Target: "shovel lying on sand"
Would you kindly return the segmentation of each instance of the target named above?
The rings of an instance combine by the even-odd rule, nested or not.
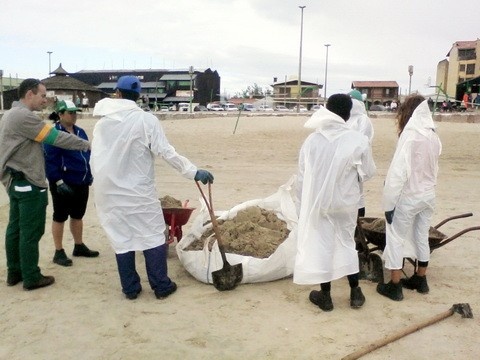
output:
[[[449,317],[455,313],[459,313],[464,318],[473,318],[473,314],[470,305],[467,303],[462,303],[458,304],[455,304],[447,311],[437,315],[418,324],[414,324],[399,332],[393,334],[381,340],[372,343],[342,358],[342,360],[355,360],[375,350],[401,338],[412,333]]]
[[[195,181],[205,202],[211,218],[212,225],[223,262],[223,268],[212,272],[213,285],[218,291],[232,290],[242,281],[243,275],[243,271],[242,264],[230,265],[227,260],[223,244],[218,226],[218,223],[213,210],[211,191],[211,184],[208,182],[209,201],[207,201],[206,197],[198,181]]]
[[[360,242],[361,251],[358,252],[359,262],[359,275],[360,279],[364,279],[369,280],[373,282],[379,283],[383,283],[384,281],[383,265],[382,260],[378,254],[374,254],[369,252],[368,246],[365,235],[362,228],[360,218],[357,217],[356,238]]]

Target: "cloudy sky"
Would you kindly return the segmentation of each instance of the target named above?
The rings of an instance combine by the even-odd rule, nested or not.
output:
[[[407,93],[409,86],[408,66],[413,64],[414,70],[411,80],[411,90],[426,94],[434,92],[427,84],[435,85],[436,67],[439,61],[443,60],[455,41],[477,39],[480,35],[478,21],[478,7],[451,0],[255,0],[150,0],[137,1],[117,0],[48,0],[18,0],[1,2],[0,43],[0,66],[5,76],[46,78],[49,71],[49,57],[52,71],[60,64],[69,72],[84,70],[139,69],[186,69],[191,65],[198,69],[212,68],[220,73],[222,92],[232,95],[255,83],[266,89],[276,76],[280,82],[286,78],[298,77],[301,18],[300,6],[306,6],[303,15],[303,41],[302,80],[323,84],[325,80],[326,44],[330,44],[328,58],[327,95],[349,91],[352,81],[385,80],[397,80],[402,93]]]

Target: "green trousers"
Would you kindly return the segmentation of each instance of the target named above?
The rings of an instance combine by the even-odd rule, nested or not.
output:
[[[48,202],[48,193],[45,188],[40,188],[30,183],[26,180],[13,180],[8,190],[10,202],[9,222],[7,228],[5,241],[7,265],[9,275],[22,275],[24,288],[36,284],[42,277],[38,264],[39,258],[39,242],[45,231],[46,209]]]

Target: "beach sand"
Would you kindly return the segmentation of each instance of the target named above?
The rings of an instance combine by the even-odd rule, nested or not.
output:
[[[338,359],[370,343],[448,310],[455,303],[470,303],[476,318],[464,319],[457,314],[368,354],[364,359],[476,359],[480,357],[479,284],[480,231],[469,232],[432,253],[428,275],[430,293],[426,295],[404,289],[404,301],[395,302],[376,294],[376,283],[362,280],[361,286],[367,300],[362,309],[354,310],[349,307],[349,288],[346,278],[332,282],[333,311],[325,313],[308,301],[308,293],[319,287],[294,285],[291,278],[265,283],[239,285],[234,291],[219,292],[213,286],[199,282],[187,273],[179,261],[173,243],[169,249],[169,275],[178,285],[178,292],[164,300],[157,300],[148,285],[142,253],[137,254],[137,266],[144,290],[135,301],[126,300],[121,291],[114,253],[99,223],[91,196],[84,222],[84,241],[91,248],[100,251],[100,258],[73,258],[73,267],[65,268],[52,263],[54,248],[51,232],[51,201],[48,207],[46,230],[40,244],[40,266],[43,274],[56,276],[54,286],[33,291],[24,291],[21,284],[7,288],[4,246],[0,260],[0,277],[3,282],[0,298],[0,359]],[[216,210],[227,210],[245,201],[270,196],[295,173],[299,148],[310,131],[302,128],[307,116],[242,116],[233,135],[237,116],[185,119],[167,119],[161,121],[168,137],[179,153],[187,157],[199,167],[214,173],[213,198]],[[480,176],[480,124],[443,122],[436,123],[443,146],[437,190],[437,205],[433,219],[433,225],[450,216],[471,212],[474,216],[448,222],[439,229],[449,236],[469,227],[480,225],[480,193],[478,187]],[[365,185],[367,216],[380,217],[382,185],[396,144],[396,137],[393,118],[373,118],[375,133],[373,148],[378,174]],[[187,180],[158,158],[156,169],[159,196],[170,195],[198,208],[200,195],[193,181]],[[0,206],[0,233],[4,234],[8,218],[8,204]],[[85,117],[77,123],[91,136],[96,119]],[[65,231],[64,246],[68,255],[73,251],[73,240],[69,233]],[[411,276],[413,269],[407,262],[405,272]],[[190,223],[183,227],[184,234],[188,232]]]

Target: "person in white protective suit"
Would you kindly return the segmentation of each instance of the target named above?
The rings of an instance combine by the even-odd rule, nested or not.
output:
[[[116,99],[105,98],[95,105],[93,116],[102,116],[95,126],[93,134],[91,166],[94,177],[94,199],[98,216],[115,252],[122,289],[127,299],[135,299],[142,290],[140,279],[135,266],[135,251],[143,251],[148,279],[149,283],[157,298],[162,299],[176,291],[177,286],[167,275],[167,254],[168,248],[165,237],[166,226],[155,186],[154,166],[155,156],[162,156],[164,160],[188,179],[194,179],[203,183],[213,182],[213,175],[205,170],[200,170],[186,158],[178,154],[168,141],[158,119],[154,115],[139,108],[136,103],[140,95],[141,84],[137,77],[128,75],[119,78],[116,87]]]
[[[397,302],[403,299],[402,285],[409,289],[415,289],[421,293],[428,293],[429,289],[426,277],[426,271],[430,257],[429,238],[429,230],[435,204],[435,188],[438,170],[438,162],[442,146],[437,134],[427,101],[423,96],[414,95],[407,98],[398,110],[397,123],[399,138],[395,153],[387,174],[383,194],[383,205],[386,221],[386,244],[383,254],[386,268],[391,270],[391,281],[386,284],[378,284],[377,292]],[[406,257],[418,260],[418,270],[413,276],[407,279],[400,279],[403,260]]]
[[[298,225],[298,242],[293,281],[297,284],[320,284],[320,291],[312,290],[309,296],[310,301],[325,311],[333,311],[333,304],[330,293],[332,280],[347,276],[351,288],[350,297],[350,307],[359,308],[364,304],[365,298],[359,286],[359,261],[354,238],[360,192],[360,182],[365,181],[373,176],[376,169],[367,137],[357,131],[349,129],[345,122],[349,118],[352,105],[351,96],[344,94],[336,94],[329,97],[326,108],[319,108],[306,123],[304,127],[316,129],[305,141],[300,149],[297,182],[299,220]]]
[[[374,129],[370,119],[367,114],[364,102],[363,101],[362,94],[357,90],[353,90],[348,93],[352,99],[352,109],[349,118],[346,123],[349,128],[358,131],[369,138],[369,145],[372,146],[372,144],[374,133]],[[358,217],[365,217],[365,200],[363,190],[363,184],[364,183],[360,182],[360,186],[361,196],[360,201],[358,207]]]

